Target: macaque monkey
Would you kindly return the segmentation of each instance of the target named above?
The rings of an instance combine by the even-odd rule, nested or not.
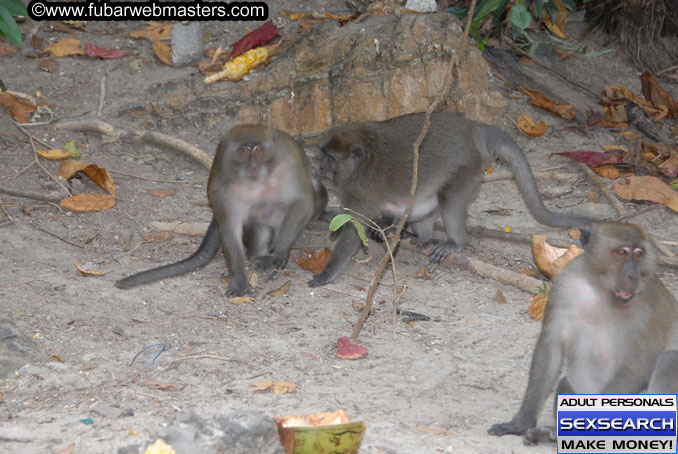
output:
[[[541,332],[533,354],[527,388],[519,411],[512,421],[493,425],[487,432],[493,435],[525,434],[527,443],[542,440],[546,431],[552,435],[546,439],[554,440],[555,431],[550,428],[535,428],[541,408],[552,391],[564,365],[566,373],[557,386],[557,394],[593,394],[678,393],[678,303],[656,275],[657,260],[645,232],[635,225],[612,222],[594,224],[582,237],[585,253],[574,260],[555,277],[546,308]]]
[[[440,112],[432,114],[430,129],[420,148],[418,168],[418,184],[413,209],[408,220],[409,227],[422,243],[431,241],[438,212],[442,217],[448,240],[437,243],[430,256],[432,262],[438,263],[451,253],[461,250],[468,242],[466,223],[468,206],[476,198],[485,170],[498,158],[510,167],[523,199],[534,218],[541,223],[557,227],[571,227],[591,224],[591,220],[583,217],[549,211],[543,204],[527,160],[517,144],[504,132],[493,126],[468,120],[460,115]],[[342,205],[373,219],[394,219],[403,215],[408,200],[412,173],[412,147],[422,128],[424,113],[415,113],[380,122],[351,124],[337,127],[331,130],[321,149],[320,175],[334,182]],[[358,234],[348,226],[341,231],[327,267],[308,283],[312,288],[334,281],[361,245]]]
[[[196,253],[181,261],[141,272],[117,281],[115,285],[120,288],[127,288],[186,273],[210,263],[221,243],[231,282],[226,293],[228,297],[241,296],[250,292],[245,265],[245,247],[252,263],[259,270],[286,267],[291,245],[310,220],[324,211],[327,201],[326,189],[311,173],[310,165],[302,148],[290,135],[276,129],[261,125],[240,125],[233,128],[219,143],[210,172],[207,188],[208,198],[214,216]]]

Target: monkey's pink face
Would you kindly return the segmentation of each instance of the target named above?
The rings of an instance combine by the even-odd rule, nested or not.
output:
[[[615,284],[613,290],[615,300],[623,304],[629,303],[634,297],[639,285],[642,266],[641,262],[645,256],[645,250],[641,247],[633,245],[626,245],[615,248],[610,254],[610,260],[613,265],[612,268],[617,270],[615,278]]]
[[[238,163],[239,174],[242,178],[250,180],[259,180],[268,176],[268,167],[271,157],[271,153],[267,152],[266,146],[258,144],[243,144],[236,152],[236,159]]]

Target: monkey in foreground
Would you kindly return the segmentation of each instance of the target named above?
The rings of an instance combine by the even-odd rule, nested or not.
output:
[[[289,135],[276,129],[261,125],[240,125],[231,129],[218,145],[207,184],[208,200],[213,212],[213,218],[197,251],[186,259],[138,273],[117,281],[115,285],[120,288],[127,288],[190,272],[209,263],[221,244],[228,268],[230,284],[226,293],[228,297],[241,296],[250,292],[245,265],[245,246],[251,261],[257,269],[284,268],[288,260],[290,246],[311,219],[324,211],[327,201],[327,190],[311,173],[311,167],[301,146]]]
[[[555,428],[535,428],[540,411],[565,365],[565,376],[559,381],[556,394],[591,394],[678,393],[678,303],[656,275],[657,260],[645,232],[635,225],[612,222],[594,224],[581,238],[586,252],[574,260],[555,277],[546,309],[541,332],[533,354],[528,383],[520,409],[512,421],[493,425],[487,432],[493,435],[524,434],[527,445],[543,439],[555,440]]]
[[[504,132],[493,126],[468,120],[457,114],[439,112],[432,114],[430,129],[420,148],[418,184],[413,209],[408,220],[409,227],[422,243],[431,241],[438,212],[442,216],[447,240],[437,244],[430,255],[431,262],[438,263],[451,253],[461,250],[468,242],[466,223],[468,207],[477,195],[484,172],[494,160],[498,159],[510,166],[523,199],[534,218],[541,223],[556,227],[571,227],[591,224],[591,219],[548,210],[543,204],[527,160],[517,144]],[[349,124],[332,129],[322,147],[320,170],[321,176],[334,182],[342,205],[373,219],[394,219],[403,215],[408,200],[412,171],[412,146],[420,132],[424,121],[424,113],[415,113],[380,122]],[[361,244],[355,229],[343,227],[327,267],[308,283],[313,287],[323,285],[333,281],[346,266]]]

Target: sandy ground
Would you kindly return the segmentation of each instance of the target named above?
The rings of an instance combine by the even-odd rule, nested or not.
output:
[[[431,280],[416,279],[413,272],[427,265],[426,256],[402,250],[397,259],[398,274],[406,286],[398,308],[432,316],[433,321],[408,323],[393,315],[390,287],[382,286],[377,293],[375,309],[360,338],[370,355],[355,362],[335,358],[336,339],[350,334],[383,249],[371,244],[372,263],[354,263],[337,281],[324,288],[308,288],[309,272],[301,270],[294,259],[302,250],[294,249],[287,269],[262,276],[253,302],[236,306],[223,297],[226,286],[219,279],[226,269],[220,253],[208,267],[189,275],[126,291],[115,288],[113,282],[126,274],[183,258],[195,250],[201,239],[178,236],[164,242],[144,242],[141,238],[153,221],[209,221],[211,214],[205,203],[206,170],[195,162],[170,150],[102,142],[100,135],[61,131],[49,124],[26,129],[32,134],[58,146],[73,138],[84,152],[82,160],[110,169],[118,188],[116,207],[100,213],[73,213],[46,203],[0,195],[4,225],[0,229],[0,311],[36,341],[40,358],[0,384],[0,452],[53,453],[75,443],[75,453],[112,452],[127,445],[145,443],[171,421],[179,410],[190,409],[208,417],[241,409],[259,409],[275,415],[345,409],[353,419],[367,422],[362,454],[457,453],[552,453],[555,446],[524,447],[519,437],[496,438],[485,434],[491,424],[509,420],[521,402],[533,346],[541,325],[526,314],[531,294],[466,271],[440,268]],[[51,74],[36,69],[36,61],[19,54],[0,57],[1,77],[9,89],[29,93],[40,89],[59,119],[93,117],[97,112],[100,76],[108,74],[106,102],[101,119],[121,127],[154,129],[153,125],[136,125],[133,116],[118,114],[125,105],[142,103],[154,83],[199,76],[193,68],[171,69],[154,59],[149,43],[129,40],[128,31],[142,27],[139,23],[91,23],[73,35],[103,46],[133,49],[141,63],[141,72],[131,67],[130,60],[61,59],[59,72]],[[620,140],[606,131],[580,131],[518,99],[512,99],[507,117],[516,118],[519,110],[548,121],[549,129],[544,138],[527,139],[508,121],[505,128],[523,147],[534,170],[562,166],[563,172],[578,172],[572,162],[549,154],[560,151],[593,150]],[[526,233],[550,231],[531,219],[512,182],[486,183],[471,209],[469,224]],[[35,165],[22,172],[34,159],[29,141],[3,110],[0,114],[0,183],[41,192],[59,190],[54,181]],[[575,56],[567,66],[597,93],[604,83],[621,83],[638,93],[640,86],[636,73],[616,53],[593,59]],[[464,253],[513,271],[533,265],[528,245],[476,238]],[[568,181],[540,180],[540,189],[549,207],[566,211],[584,201],[595,188],[583,175]],[[678,238],[676,214],[659,208],[633,219],[662,240]],[[190,120],[182,130],[154,128],[187,140],[212,153],[221,130],[209,130]],[[209,24],[211,44],[234,42],[250,23]],[[284,395],[251,391],[254,381],[283,380],[297,384],[296,392]],[[326,230],[307,231],[296,243],[298,247],[322,248],[331,244]],[[77,260],[98,265],[105,276],[83,278],[74,267]],[[66,36],[42,23],[38,35],[51,42]],[[678,282],[671,270],[662,270],[663,281],[676,294]],[[275,19],[279,8],[306,9],[303,2],[284,1],[272,8]],[[293,285],[285,296],[273,297],[266,294],[291,279]],[[174,188],[179,192],[158,199],[146,192],[153,188]],[[81,179],[71,184],[76,192],[97,191],[91,183]],[[147,346],[163,343],[165,351],[153,362],[156,350],[134,357]],[[105,405],[121,411],[108,417],[91,410]],[[59,164],[43,161],[46,171],[55,176]],[[550,401],[540,421],[550,422]],[[26,34],[35,25],[31,22],[21,25]],[[87,426],[79,421],[90,416],[95,423]],[[283,20],[290,34],[297,26]],[[631,212],[644,206],[625,203]],[[563,231],[553,233],[554,238],[567,238]],[[676,96],[676,85],[664,85]]]

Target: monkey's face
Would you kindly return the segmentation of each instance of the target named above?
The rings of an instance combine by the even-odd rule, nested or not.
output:
[[[249,141],[243,143],[233,144],[233,148],[230,152],[230,156],[233,158],[236,169],[237,167],[238,176],[243,179],[255,181],[260,180],[268,176],[271,165],[274,155],[271,151],[267,143],[261,143],[253,141]]]
[[[321,177],[329,180],[338,186],[343,186],[350,182],[363,160],[366,152],[362,144],[358,143],[352,143],[344,138],[337,136],[332,136],[321,149],[322,153],[319,166],[319,173]]]
[[[644,277],[652,272],[652,260],[647,255],[652,253],[649,243],[644,235],[626,225],[622,227],[607,222],[598,227],[594,227],[592,235],[587,245],[587,255],[592,277],[599,276],[604,289],[611,293],[614,302],[623,306],[631,302],[643,284]]]

